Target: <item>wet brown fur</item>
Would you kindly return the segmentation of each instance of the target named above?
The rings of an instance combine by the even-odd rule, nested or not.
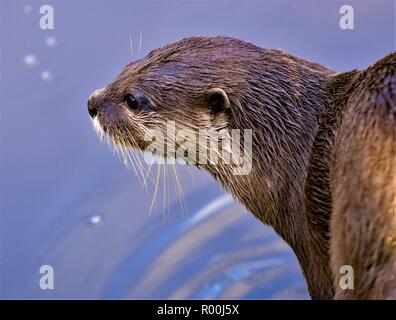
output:
[[[264,49],[242,41],[226,37],[192,37],[156,49],[143,59],[127,65],[121,74],[89,102],[97,106],[99,121],[109,134],[119,139],[128,140],[124,128],[133,133],[134,140],[129,144],[140,149],[145,147],[142,136],[144,128],[163,126],[166,120],[175,120],[179,126],[187,125],[193,128],[225,128],[253,129],[253,168],[248,176],[235,176],[227,166],[203,165],[209,172],[262,222],[271,225],[296,253],[307,282],[311,298],[396,298],[396,194],[396,175],[395,171],[396,147],[396,54],[393,53],[366,70],[338,74],[320,65],[306,61],[277,50]],[[230,112],[213,115],[207,102],[208,92],[214,88],[224,89],[230,103]],[[147,96],[155,108],[151,111],[134,113],[127,110],[123,98],[129,92]],[[355,290],[339,290],[340,265],[351,265],[355,271]]]

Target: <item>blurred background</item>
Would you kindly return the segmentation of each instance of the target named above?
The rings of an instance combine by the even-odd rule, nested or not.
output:
[[[86,104],[89,93],[113,80],[128,61],[140,58],[156,47],[193,35],[229,35],[267,48],[279,48],[309,60],[321,63],[337,71],[364,68],[395,49],[395,6],[393,1],[347,1],[354,8],[354,30],[341,30],[339,25],[341,1],[42,1],[1,1],[1,143],[0,298],[144,299],[149,298],[287,299],[309,299],[304,280],[295,257],[288,246],[269,228],[263,225],[222,190],[205,172],[183,166],[177,167],[184,192],[183,211],[172,174],[162,176],[153,212],[149,215],[153,192],[152,182],[145,191],[135,173],[124,166],[111,147],[99,142],[88,115]],[[47,3],[54,8],[54,30],[41,30],[39,8]],[[42,290],[39,285],[41,265],[51,265],[54,271],[54,290]]]

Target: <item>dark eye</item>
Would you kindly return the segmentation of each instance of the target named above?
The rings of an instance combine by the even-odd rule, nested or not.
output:
[[[124,100],[127,104],[129,108],[134,110],[138,108],[138,100],[131,94],[127,94],[124,99]]]

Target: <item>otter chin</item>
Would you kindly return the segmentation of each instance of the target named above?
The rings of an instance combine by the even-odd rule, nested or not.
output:
[[[144,58],[127,64],[118,77],[103,88],[92,93],[88,100],[88,110],[99,136],[112,139],[114,143],[145,152],[151,145],[148,136],[168,132],[171,121],[176,135],[182,130],[190,132],[179,139],[167,137],[161,152],[167,158],[184,157],[196,165],[209,171],[215,179],[262,222],[271,226],[292,248],[298,259],[312,299],[375,299],[396,298],[396,57],[396,53],[392,53],[366,69],[340,73],[278,50],[265,49],[233,38],[218,36],[214,37],[193,37],[169,44],[152,51]],[[233,144],[243,148],[250,143],[250,147],[243,150],[250,160],[249,171],[236,173],[235,148],[231,152],[231,162],[224,156]],[[212,142],[217,144],[216,153],[220,161],[197,161],[203,153],[210,153]],[[345,265],[353,271],[353,286],[341,285]],[[236,130],[251,132],[240,139],[233,134]],[[192,139],[195,134],[204,139]]]

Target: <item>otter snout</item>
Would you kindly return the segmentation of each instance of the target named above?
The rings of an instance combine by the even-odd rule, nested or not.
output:
[[[98,114],[98,110],[97,105],[98,97],[103,89],[104,88],[96,90],[89,96],[87,104],[88,108],[88,111],[91,117],[93,118]]]
[[[88,101],[87,106],[88,104],[88,111],[92,119],[93,118],[97,115],[97,110],[93,101],[93,99],[89,98]]]

